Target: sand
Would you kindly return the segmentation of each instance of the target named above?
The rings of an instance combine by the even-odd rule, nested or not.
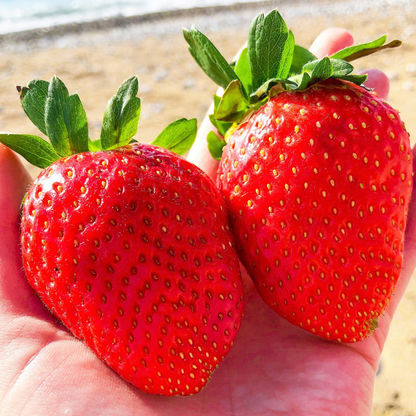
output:
[[[311,4],[300,0],[246,4],[240,6],[155,14],[144,18],[116,19],[30,32],[0,37],[0,131],[41,135],[26,117],[21,108],[15,86],[26,84],[28,80],[38,78],[49,80],[55,73],[65,82],[71,93],[77,92],[84,104],[89,120],[90,138],[98,138],[104,109],[108,101],[123,80],[137,74],[140,81],[140,95],[142,99],[142,113],[137,140],[151,142],[169,122],[181,117],[196,118],[201,122],[209,106],[215,86],[200,70],[191,58],[181,34],[181,28],[194,23],[210,37],[226,57],[231,59],[245,39],[251,19],[261,10],[266,11],[277,5],[294,32],[298,43],[308,47],[322,29],[332,26],[343,26],[354,34],[357,42],[366,42],[388,33],[390,39],[400,38],[405,43],[399,50],[383,52],[357,62],[359,68],[378,67],[387,73],[391,81],[390,104],[399,109],[414,144],[416,135],[416,118],[413,113],[416,99],[416,19],[411,18],[416,10],[416,3],[410,0],[348,1],[315,1]],[[377,378],[374,396],[374,415],[405,416],[416,415],[416,295],[416,280],[413,279],[396,313],[382,357],[381,372]],[[39,170],[30,168],[32,175],[36,175]]]

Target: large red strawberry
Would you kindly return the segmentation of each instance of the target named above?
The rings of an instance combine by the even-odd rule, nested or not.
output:
[[[61,81],[55,77],[50,84],[42,81],[32,81],[22,91],[22,105],[29,117],[50,137],[53,147],[40,137],[0,134],[0,141],[24,155],[32,162],[44,168],[27,193],[22,213],[21,232],[23,262],[28,280],[45,304],[73,334],[85,342],[96,354],[125,379],[148,393],[168,395],[188,395],[200,391],[208,381],[213,371],[228,353],[239,329],[243,308],[243,294],[238,262],[222,196],[216,187],[202,171],[176,154],[156,146],[165,146],[183,154],[195,138],[195,121],[182,119],[168,126],[155,141],[154,145],[130,143],[137,129],[140,103],[137,97],[137,78],[132,78],[123,84],[107,108],[100,141],[89,142],[85,115],[78,97],[69,95]],[[45,114],[39,118],[39,108]]]
[[[210,119],[227,140],[220,142],[214,133],[209,134],[208,141],[212,155],[221,160],[218,173],[218,185],[226,198],[232,220],[240,257],[265,302],[279,314],[294,324],[327,339],[349,342],[361,341],[376,328],[378,319],[387,306],[400,275],[403,262],[403,242],[407,211],[412,189],[412,155],[408,135],[398,113],[372,92],[360,86],[367,76],[351,75],[353,68],[348,61],[384,48],[398,46],[398,40],[384,46],[385,36],[371,43],[345,49],[332,56],[319,60],[306,50],[294,44],[294,37],[276,10],[265,16],[260,14],[251,25],[248,43],[237,62],[230,66],[205,36],[194,28],[184,34],[192,54],[205,72],[226,90],[222,98],[215,97],[215,114]]]

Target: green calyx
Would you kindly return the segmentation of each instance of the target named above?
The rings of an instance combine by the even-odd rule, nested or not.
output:
[[[366,323],[369,329],[369,334],[372,334],[378,327],[378,318],[370,318]]]
[[[211,121],[222,137],[233,123],[240,123],[252,112],[259,108],[270,98],[284,91],[304,90],[316,83],[331,78],[335,78],[349,81],[361,86],[367,79],[366,75],[352,75],[354,67],[348,62],[387,48],[393,48],[401,45],[401,41],[395,40],[386,44],[386,35],[369,43],[346,48],[330,56],[319,59],[306,49],[295,44],[294,36],[276,9],[265,15],[261,13],[253,20],[249,32],[247,48],[242,51],[236,62],[228,63],[211,41],[194,27],[183,32],[191,54],[204,72],[225,91],[223,96],[214,100],[215,108]],[[226,143],[217,136],[218,143],[214,144],[215,139],[211,134],[208,138],[209,149],[215,149],[212,154],[215,159],[220,159],[218,149]]]
[[[39,80],[33,80],[23,87],[17,87],[24,112],[38,129],[49,138],[49,142],[35,135],[0,133],[0,142],[18,153],[35,166],[45,168],[61,158],[67,157],[77,153],[115,149],[136,142],[133,138],[137,132],[141,109],[141,100],[137,97],[138,89],[138,77],[133,77],[123,82],[116,94],[109,101],[104,114],[100,138],[94,141],[89,138],[87,116],[78,94],[70,95],[64,83],[55,75],[50,82]],[[196,137],[197,126],[196,119],[187,120],[183,118],[176,121],[167,126],[152,144],[172,151],[180,155],[186,153],[192,145]]]

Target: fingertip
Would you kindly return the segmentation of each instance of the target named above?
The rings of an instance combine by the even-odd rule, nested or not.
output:
[[[0,265],[0,322],[8,322],[4,319],[14,319],[18,316],[34,316],[41,319],[51,319],[49,314],[33,291],[24,277],[20,244],[20,209],[22,200],[31,181],[31,177],[16,154],[0,143]],[[7,333],[3,339],[7,339]]]
[[[212,127],[208,130],[209,128],[201,126],[201,129],[198,133],[197,139],[192,147],[188,153],[187,160],[197,166],[209,176],[211,180],[215,182],[217,174],[219,162],[212,158],[208,150],[206,138],[207,134],[206,132],[213,131]]]
[[[319,58],[326,56],[330,56],[338,51],[354,44],[354,39],[351,33],[347,30],[343,28],[333,27],[334,28],[329,28],[320,33],[314,41],[309,49],[313,54]]]
[[[372,68],[371,69],[367,69],[360,71],[360,74],[367,74],[368,77],[364,84],[367,87],[372,89],[376,92],[379,97],[386,100],[388,97],[390,86],[389,79],[385,73],[378,69]]]
[[[198,131],[196,139],[187,156],[187,160],[195,165],[205,172],[215,183],[218,167],[218,161],[214,160],[208,151],[207,138],[208,132],[216,130],[212,124],[209,118],[208,114],[212,114],[214,110],[213,102],[208,111],[207,115],[202,122]]]

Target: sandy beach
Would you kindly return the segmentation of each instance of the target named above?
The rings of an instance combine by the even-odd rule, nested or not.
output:
[[[0,131],[41,135],[27,118],[20,107],[16,85],[24,85],[31,79],[38,78],[48,80],[56,74],[65,82],[70,92],[79,94],[87,113],[91,138],[98,138],[105,106],[122,81],[134,75],[139,76],[142,113],[137,140],[151,142],[168,123],[180,117],[196,118],[201,122],[208,109],[215,86],[202,72],[189,55],[180,30],[193,24],[209,36],[227,58],[231,59],[244,41],[252,18],[259,12],[277,7],[292,29],[298,44],[309,46],[317,35],[328,26],[343,26],[353,33],[357,43],[367,42],[387,33],[389,40],[400,39],[405,43],[398,50],[382,52],[357,62],[357,69],[377,67],[383,70],[391,80],[389,102],[399,110],[414,143],[416,135],[416,119],[413,113],[416,95],[416,2],[395,0],[374,2],[344,1],[315,1],[311,3],[295,0],[257,3],[236,6],[189,10],[184,12],[161,13],[139,18],[124,18],[0,36]],[[416,416],[416,291],[416,280],[413,278],[395,316],[382,357],[381,371],[375,383],[373,416]],[[30,167],[33,176],[39,171]]]

